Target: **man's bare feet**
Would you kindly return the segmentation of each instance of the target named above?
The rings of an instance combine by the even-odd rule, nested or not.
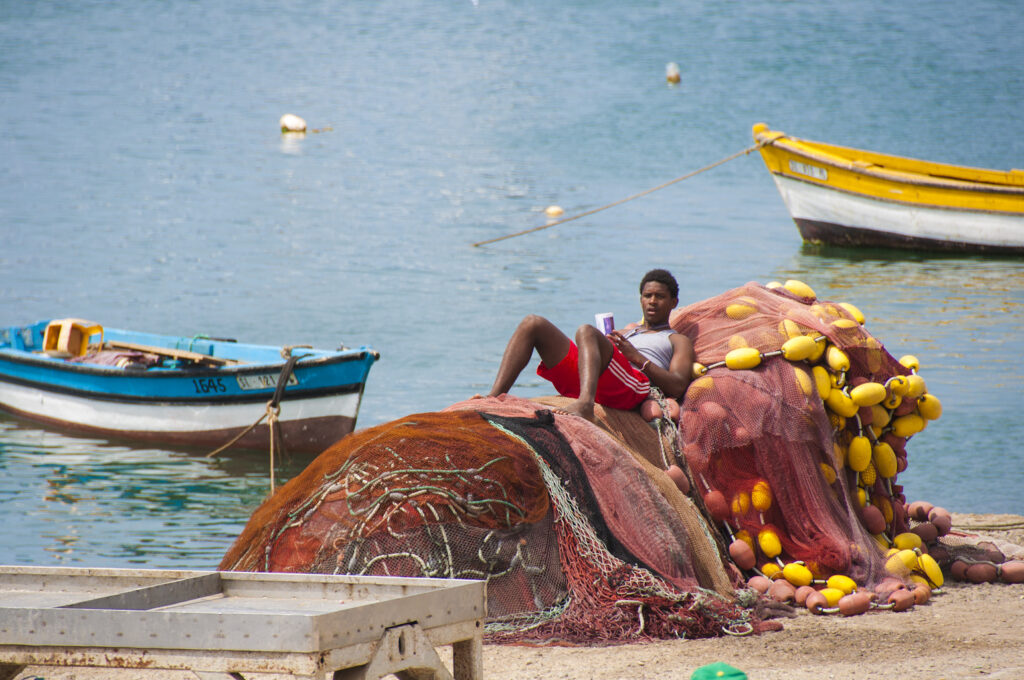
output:
[[[577,400],[563,407],[565,412],[582,417],[590,422],[596,422],[594,407],[594,404]]]

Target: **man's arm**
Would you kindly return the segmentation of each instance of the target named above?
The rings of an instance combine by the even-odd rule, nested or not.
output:
[[[668,369],[663,369],[653,363],[649,363],[645,372],[652,384],[656,386],[667,396],[681,401],[691,380],[692,368],[695,358],[692,344],[688,337],[679,333],[673,333],[669,338],[673,346],[673,356]]]
[[[648,363],[644,371],[653,385],[657,387],[667,396],[678,400],[682,398],[691,380],[692,368],[695,358],[692,344],[688,337],[679,333],[674,333],[668,336],[673,347],[673,355],[668,369],[664,369],[652,362]],[[637,366],[643,366],[647,360],[618,330],[614,330],[608,337],[620,350],[629,361]]]

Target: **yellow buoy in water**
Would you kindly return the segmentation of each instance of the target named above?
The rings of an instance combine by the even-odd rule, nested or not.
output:
[[[555,205],[550,205],[545,210],[545,214],[549,217],[555,218],[560,216],[564,214],[564,210],[559,206]]]
[[[673,84],[677,84],[681,81],[679,66],[674,62],[669,62],[666,66],[666,82]]]

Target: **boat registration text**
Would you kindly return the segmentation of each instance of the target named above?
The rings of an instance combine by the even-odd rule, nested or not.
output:
[[[239,387],[243,390],[252,390],[272,388],[276,387],[279,377],[279,373],[264,373],[260,374],[241,374],[236,376]],[[294,374],[288,377],[287,385],[292,386],[297,385],[298,381]]]
[[[816,166],[789,159],[789,167],[792,172],[814,178],[823,181],[827,181],[828,177],[828,173],[826,169]]]

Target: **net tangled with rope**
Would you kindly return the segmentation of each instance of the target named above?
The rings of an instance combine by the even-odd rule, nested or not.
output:
[[[440,413],[418,414],[352,434],[332,447],[258,509],[222,563],[221,569],[487,579],[488,585],[488,637],[493,641],[617,642],[675,637],[700,637],[753,631],[759,623],[753,612],[734,603],[730,576],[726,574],[708,526],[688,525],[651,479],[665,474],[635,458],[612,437],[576,417],[552,412],[543,404],[507,397],[471,400]],[[703,563],[698,564],[690,545],[703,542]],[[676,490],[675,502],[687,502]]]
[[[908,608],[942,584],[942,569],[957,552],[945,510],[907,503],[896,476],[907,466],[907,441],[941,413],[941,403],[928,393],[913,356],[895,360],[865,328],[862,314],[852,305],[819,301],[807,285],[791,281],[774,287],[752,283],[673,312],[671,326],[692,339],[698,361],[676,425],[651,427],[636,413],[597,408],[597,425],[557,410],[568,401],[555,396],[529,401],[509,396],[465,401],[440,412],[414,415],[351,434],[332,446],[258,508],[220,565],[220,569],[486,579],[490,642],[592,644],[771,631],[770,601],[796,599],[776,586],[816,585],[806,604],[813,611],[866,612],[870,588],[885,607]],[[995,556],[974,545],[962,568],[987,577],[989,570],[974,563]],[[1012,564],[992,577],[1024,578],[1024,567]]]

